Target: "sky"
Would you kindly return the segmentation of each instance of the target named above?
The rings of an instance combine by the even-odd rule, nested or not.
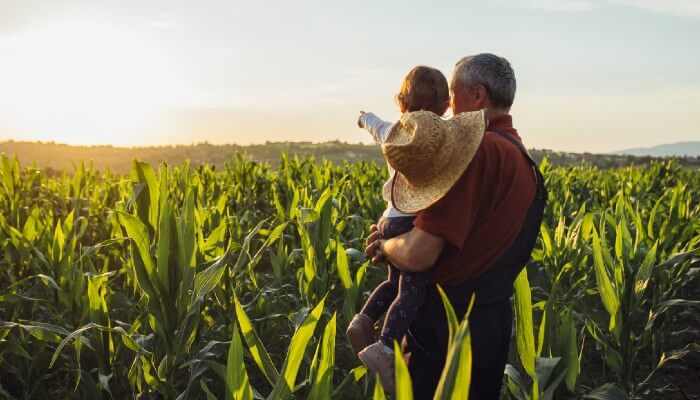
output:
[[[406,73],[416,64],[438,67],[450,79],[455,62],[467,55],[489,51],[509,59],[516,73],[518,87],[511,115],[527,147],[580,152],[601,152],[700,139],[700,0],[500,0],[478,1],[274,1],[200,0],[196,1],[0,0],[0,140],[56,141],[61,143],[130,146],[200,143],[263,143],[267,141],[321,141],[371,142],[369,135],[355,126],[359,110],[371,111],[391,121],[401,117],[392,99]]]

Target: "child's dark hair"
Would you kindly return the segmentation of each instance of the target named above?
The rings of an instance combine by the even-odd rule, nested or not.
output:
[[[404,79],[399,92],[396,96],[396,101],[403,112],[410,112],[422,110],[430,111],[442,116],[445,110],[446,105],[449,100],[449,91],[447,81],[444,75],[437,69],[425,66],[417,66],[410,71]]]

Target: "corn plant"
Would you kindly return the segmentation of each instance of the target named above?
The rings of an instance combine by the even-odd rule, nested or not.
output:
[[[0,164],[0,398],[188,399],[313,398],[351,399],[387,397],[354,356],[341,333],[375,284],[386,277],[384,267],[372,265],[361,252],[368,228],[386,207],[380,190],[387,177],[385,166],[361,162],[336,164],[283,153],[275,167],[238,154],[221,168],[205,164],[152,167],[137,161],[127,177],[93,169],[89,163],[77,162],[71,170],[51,172],[20,164],[17,159],[2,155]],[[551,195],[531,262],[515,284],[516,329],[505,379],[509,396],[517,398],[686,398],[692,396],[691,377],[698,348],[700,253],[700,173],[670,161],[606,171],[589,165],[555,166],[544,160],[541,165]],[[451,334],[448,358],[436,398],[466,398],[470,373],[470,339],[467,319],[458,320],[445,304]],[[409,396],[408,374],[396,376],[402,398]]]

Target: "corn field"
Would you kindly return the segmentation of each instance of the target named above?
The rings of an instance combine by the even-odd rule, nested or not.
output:
[[[0,399],[384,399],[384,392],[353,355],[343,332],[373,287],[385,277],[385,266],[371,264],[364,255],[364,238],[385,207],[380,194],[387,170],[378,164],[317,162],[283,155],[276,169],[239,155],[218,171],[210,166],[152,166],[135,161],[130,177],[99,172],[82,164],[54,177],[2,155],[0,174]],[[509,362],[504,375],[503,399],[700,399],[700,172],[680,167],[673,161],[606,171],[585,165],[557,167],[541,163],[550,195],[541,234],[528,267],[515,281],[515,321]],[[451,346],[435,399],[467,399],[471,364],[469,325],[446,301]],[[396,357],[397,399],[412,399],[410,378],[401,357]]]

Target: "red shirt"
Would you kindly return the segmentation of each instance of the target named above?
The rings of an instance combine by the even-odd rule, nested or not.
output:
[[[415,226],[446,241],[446,245],[434,266],[434,282],[444,285],[455,285],[474,278],[486,270],[502,256],[517,236],[525,220],[526,214],[536,192],[536,182],[535,173],[525,157],[515,145],[493,131],[497,129],[522,143],[521,139],[512,125],[512,116],[504,115],[491,121],[482,143],[469,166],[455,184],[443,198],[418,214],[414,222]]]

